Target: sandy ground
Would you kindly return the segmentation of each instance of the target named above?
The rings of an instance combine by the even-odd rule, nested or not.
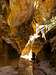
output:
[[[44,63],[42,62],[39,64],[35,63],[31,63],[33,62],[25,59],[22,59],[22,58],[18,61],[16,61],[16,60],[12,62],[12,61],[8,63],[11,63],[3,66],[0,66],[0,75],[56,75],[56,72],[55,72],[49,68],[47,63],[45,61]],[[48,74],[46,74],[41,70],[38,68],[41,68]],[[40,67],[38,67],[38,66],[39,66]]]

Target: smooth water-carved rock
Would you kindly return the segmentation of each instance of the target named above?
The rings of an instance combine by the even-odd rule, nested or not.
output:
[[[10,6],[11,10],[10,14],[8,18],[8,24],[14,26],[21,25],[23,23],[28,21],[31,16],[33,12],[33,1],[31,0],[10,0]]]

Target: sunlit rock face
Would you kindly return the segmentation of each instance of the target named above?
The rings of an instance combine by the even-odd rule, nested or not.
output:
[[[56,0],[33,0],[37,2],[35,5],[36,5],[36,7],[38,2],[38,7],[36,8],[35,6],[36,11],[34,12],[34,16],[35,20],[33,20],[32,26],[34,30],[35,33],[36,31],[36,22],[40,25],[41,25],[48,19],[52,18],[52,16],[56,15]]]
[[[40,0],[40,6],[39,4],[40,11],[43,17],[49,17],[51,12],[51,10],[53,7],[55,3],[53,2],[56,0]]]
[[[10,5],[11,11],[7,21],[8,21],[8,24],[14,26],[21,25],[23,23],[28,21],[33,12],[33,1],[31,0],[10,0]]]
[[[28,55],[32,49],[32,53],[33,52],[37,55],[42,49],[44,43],[44,39],[38,38],[36,39],[34,39],[34,43],[32,39],[32,41],[29,40],[22,52],[22,55]]]
[[[35,17],[36,21],[40,24],[47,19],[50,18],[50,15],[54,8],[55,5],[56,7],[56,1],[54,0],[38,0],[38,7],[36,8]],[[53,15],[52,13],[51,17]]]
[[[33,31],[32,32],[32,28],[29,22],[32,17],[32,16],[34,12],[33,1],[31,0],[10,0],[9,4],[10,2],[10,8],[11,10],[9,15],[7,19],[8,25],[9,25],[11,29],[10,38],[12,38],[14,42],[15,41],[17,44],[19,48],[20,46],[20,50],[22,50],[25,46],[25,45],[27,42],[29,38],[29,34],[30,36]]]
[[[24,24],[18,27],[13,27],[11,30],[10,36],[13,40],[14,41],[18,44],[16,45],[20,48],[21,52],[24,48],[29,39],[29,36],[33,34],[33,30],[30,24],[25,24],[27,25]]]

